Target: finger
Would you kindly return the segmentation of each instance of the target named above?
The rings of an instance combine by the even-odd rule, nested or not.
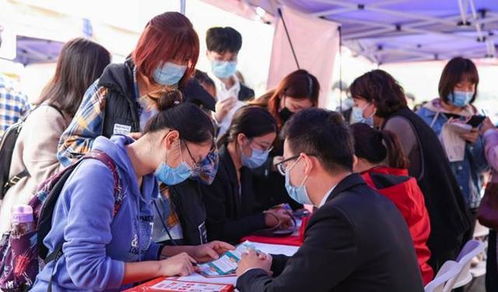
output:
[[[217,248],[225,250],[234,250],[235,248],[234,246],[228,243],[221,241],[216,241],[214,242],[216,247]]]
[[[187,258],[188,261],[193,264],[197,264],[197,260],[190,256],[191,255],[186,254]]]
[[[206,252],[208,256],[212,259],[217,259],[219,258],[219,254],[213,249],[211,248],[206,251]]]

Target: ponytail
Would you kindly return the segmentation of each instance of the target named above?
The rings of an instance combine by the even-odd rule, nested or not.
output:
[[[388,167],[397,168],[408,168],[408,161],[403,151],[398,138],[394,133],[384,130],[381,131],[374,129],[367,125],[362,123],[357,123],[350,126],[354,137],[354,142],[355,154],[357,157],[365,159],[371,163],[375,164],[379,164],[385,161]]]

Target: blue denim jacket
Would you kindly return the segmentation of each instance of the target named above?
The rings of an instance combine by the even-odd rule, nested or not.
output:
[[[480,174],[488,168],[484,153],[484,142],[481,135],[474,144],[466,143],[464,160],[460,161],[450,162],[450,166],[456,178],[468,207],[472,208],[476,208],[479,206],[481,195],[481,181]],[[443,126],[448,120],[445,114],[440,114],[436,117],[437,112],[427,107],[423,107],[416,112],[433,130],[439,137]]]

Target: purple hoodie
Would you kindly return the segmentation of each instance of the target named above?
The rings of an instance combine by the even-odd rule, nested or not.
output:
[[[144,177],[141,192],[137,183],[135,172],[127,153],[125,146],[134,140],[123,136],[114,136],[113,138],[97,137],[92,148],[103,151],[113,159],[118,167],[124,196],[121,208],[114,218],[112,214],[114,206],[113,179],[111,171],[100,161],[90,159],[82,162],[71,175],[65,185],[55,207],[52,228],[44,240],[51,253],[57,244],[64,239],[63,255],[57,262],[49,262],[38,276],[32,291],[47,291],[48,281],[55,265],[52,287],[54,291],[118,291],[128,287],[122,287],[125,262],[134,262],[158,259],[159,247],[151,239],[153,217],[151,201],[158,194],[157,183],[152,173]]]

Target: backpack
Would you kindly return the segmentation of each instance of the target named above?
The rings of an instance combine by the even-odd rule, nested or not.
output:
[[[28,115],[19,121],[8,128],[5,132],[0,142],[0,201],[3,199],[8,190],[23,178],[29,176],[29,172],[25,169],[18,173],[14,175],[10,174],[10,170],[12,159],[12,157],[17,140],[21,131],[26,120]],[[55,109],[63,116],[64,116],[61,110],[54,105],[50,104],[43,104],[51,107]],[[33,111],[37,109],[35,108]]]
[[[51,229],[53,212],[64,185],[76,167],[85,159],[95,159],[100,161],[106,165],[112,172],[114,180],[114,194],[115,200],[113,216],[117,214],[122,203],[123,197],[119,175],[115,162],[108,155],[101,151],[93,150],[60,172],[54,175],[41,184],[32,200],[28,203],[33,208],[34,230],[18,238],[11,237],[9,233],[3,234],[0,243],[0,290],[5,291],[27,291],[31,288],[38,273],[48,262],[59,259],[63,253],[62,249],[64,241],[60,242],[52,253],[48,254],[48,250],[42,242]],[[50,279],[49,290],[51,290],[52,279]]]

